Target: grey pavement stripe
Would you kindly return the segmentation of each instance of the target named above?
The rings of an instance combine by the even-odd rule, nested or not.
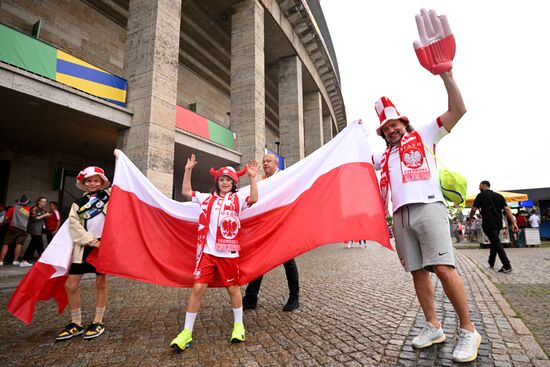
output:
[[[515,313],[496,287],[481,270],[477,264],[468,256],[460,251],[456,251],[457,256],[467,269],[470,277],[478,279],[477,285],[482,289],[478,297],[484,298],[486,303],[493,306],[495,313],[499,312],[516,335],[519,341],[519,345],[523,353],[536,365],[544,365],[537,362],[542,362],[546,361],[550,362],[540,346],[536,341],[531,333],[520,318],[516,317]],[[502,320],[499,325],[507,325]]]

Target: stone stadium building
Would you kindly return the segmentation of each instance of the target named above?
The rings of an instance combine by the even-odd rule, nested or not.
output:
[[[79,193],[74,184],[76,173],[86,165],[103,166],[111,177],[114,169],[113,149],[118,146],[164,194],[179,200],[184,166],[188,155],[195,153],[199,162],[192,179],[196,189],[209,190],[212,182],[208,173],[210,166],[239,165],[251,159],[260,160],[266,149],[279,153],[288,166],[303,158],[329,140],[347,124],[336,58],[329,32],[318,0],[1,0],[0,6],[0,202],[10,205],[23,193],[34,199],[42,195],[61,202],[64,213]]]

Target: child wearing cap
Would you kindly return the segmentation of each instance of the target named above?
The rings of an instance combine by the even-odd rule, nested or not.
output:
[[[189,298],[183,331],[171,342],[170,346],[181,351],[190,346],[194,323],[200,307],[202,297],[208,286],[217,276],[228,290],[234,315],[234,326],[230,342],[241,342],[245,340],[245,330],[242,319],[243,311],[239,280],[239,246],[240,212],[258,201],[258,190],[256,180],[256,176],[259,165],[257,161],[250,161],[243,170],[237,172],[231,167],[224,167],[218,170],[211,169],[209,173],[215,177],[215,188],[211,194],[200,193],[192,190],[191,181],[192,170],[197,163],[193,153],[185,165],[182,194],[201,206],[201,213],[199,217],[196,264],[194,273],[195,281]],[[237,193],[238,177],[243,175],[247,172],[250,180],[250,195],[245,197]]]
[[[110,183],[105,175],[104,170],[98,167],[90,166],[81,171],[76,179],[76,186],[85,192],[83,196],[75,201],[72,205],[69,216],[69,229],[74,245],[72,257],[72,263],[69,269],[69,274],[65,285],[71,317],[71,322],[65,326],[64,330],[56,336],[56,341],[67,340],[84,333],[84,339],[92,339],[101,335],[104,331],[103,318],[107,301],[107,282],[106,275],[98,273],[93,265],[87,262],[87,258],[94,249],[99,247],[107,210],[110,193]],[[96,311],[93,322],[84,330],[81,315],[79,285],[82,275],[87,273],[96,273],[96,286],[97,290]]]

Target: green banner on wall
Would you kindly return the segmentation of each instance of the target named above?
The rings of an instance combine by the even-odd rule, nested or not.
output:
[[[209,120],[202,116],[201,116],[190,110],[176,105],[176,127],[192,133],[198,136],[208,139],[231,149],[236,149],[235,134],[234,132],[213,121]]]
[[[213,121],[208,120],[208,125],[210,136],[210,140],[235,150],[235,140],[233,131],[230,130],[220,125]]]
[[[54,80],[56,79],[56,74],[57,50],[53,47],[39,41],[1,24],[0,25],[0,60],[7,63],[32,72]]]

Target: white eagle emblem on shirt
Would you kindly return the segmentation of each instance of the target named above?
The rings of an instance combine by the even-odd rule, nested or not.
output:
[[[220,225],[220,229],[223,236],[227,239],[233,239],[236,237],[239,230],[239,224],[235,217],[229,216],[222,218]]]
[[[423,158],[422,155],[419,150],[415,149],[414,149],[407,152],[405,153],[403,158],[404,160],[404,164],[409,168],[417,168],[421,166],[423,162]]]

